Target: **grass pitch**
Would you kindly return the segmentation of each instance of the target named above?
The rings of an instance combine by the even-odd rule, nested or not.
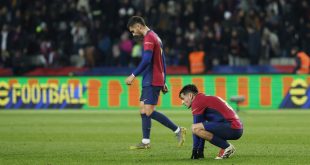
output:
[[[188,129],[187,140],[182,148],[176,148],[176,140],[172,132],[155,121],[152,121],[152,129],[151,134],[152,148],[148,150],[129,150],[129,146],[140,142],[141,138],[141,119],[137,111],[36,111],[6,110],[8,111],[0,111],[0,165],[7,165],[15,164],[26,165],[54,165],[87,164],[102,164],[106,165],[115,164],[174,164],[178,165],[183,164],[234,164],[238,165],[243,164],[271,164],[275,165],[292,164],[310,164],[310,111],[299,110],[293,111],[240,111],[239,115],[243,122],[245,128],[243,137],[239,140],[230,142],[236,147],[237,151],[233,157],[225,160],[216,160],[212,159],[218,154],[218,148],[206,142],[205,151],[205,159],[199,160],[190,160],[191,148],[192,142],[190,128],[192,122],[192,118],[189,111],[162,111],[165,114],[178,124]]]

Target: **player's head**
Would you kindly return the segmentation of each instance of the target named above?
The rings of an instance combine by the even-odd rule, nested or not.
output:
[[[139,16],[132,16],[129,20],[127,24],[127,28],[129,29],[130,33],[132,33],[134,39],[140,41],[141,41],[142,38],[143,40],[144,35],[144,31],[146,26],[145,22],[143,18]]]
[[[196,86],[192,84],[189,84],[185,86],[180,90],[179,95],[179,97],[182,101],[182,105],[183,103],[186,107],[190,108],[192,104],[192,102],[194,98],[198,93],[198,90]]]

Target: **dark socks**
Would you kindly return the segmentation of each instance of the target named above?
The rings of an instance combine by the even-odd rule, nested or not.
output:
[[[212,144],[223,149],[227,149],[225,148],[229,147],[229,143],[227,141],[220,138],[216,136],[213,136],[213,137],[210,142]]]
[[[149,117],[145,114],[141,114],[142,124],[143,139],[150,139],[151,121],[151,118]]]
[[[176,131],[178,127],[179,126],[177,126],[167,117],[161,113],[156,111],[155,111],[150,115],[150,119],[151,118],[159,122],[173,131]]]

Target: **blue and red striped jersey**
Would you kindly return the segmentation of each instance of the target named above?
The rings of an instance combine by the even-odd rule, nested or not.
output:
[[[151,52],[152,56],[152,59],[150,64],[145,68],[143,76],[142,85],[143,86],[151,86],[149,85],[158,86],[164,86],[165,82],[166,72],[165,55],[163,49],[163,45],[161,40],[155,32],[151,30],[150,29],[144,37],[143,46],[143,52]]]
[[[231,128],[236,129],[240,129],[244,128],[238,116],[235,112],[230,105],[227,104],[227,102],[219,97],[215,96],[207,96],[201,93],[197,94],[192,103],[191,110],[192,108],[192,114],[195,115],[204,115],[205,119],[210,122],[230,122],[231,124]]]

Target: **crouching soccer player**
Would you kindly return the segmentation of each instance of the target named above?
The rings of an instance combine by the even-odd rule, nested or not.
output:
[[[195,159],[204,158],[204,141],[207,140],[212,144],[220,148],[220,151],[218,155],[215,159],[223,159],[228,158],[234,154],[235,150],[234,146],[226,141],[229,140],[237,140],[242,136],[243,132],[243,126],[238,116],[230,106],[224,100],[219,97],[215,96],[208,96],[198,92],[197,86],[189,84],[183,87],[179,94],[180,99],[182,99],[182,102],[186,107],[191,108],[193,117],[193,123],[192,127],[193,137],[193,147],[191,159]]]

